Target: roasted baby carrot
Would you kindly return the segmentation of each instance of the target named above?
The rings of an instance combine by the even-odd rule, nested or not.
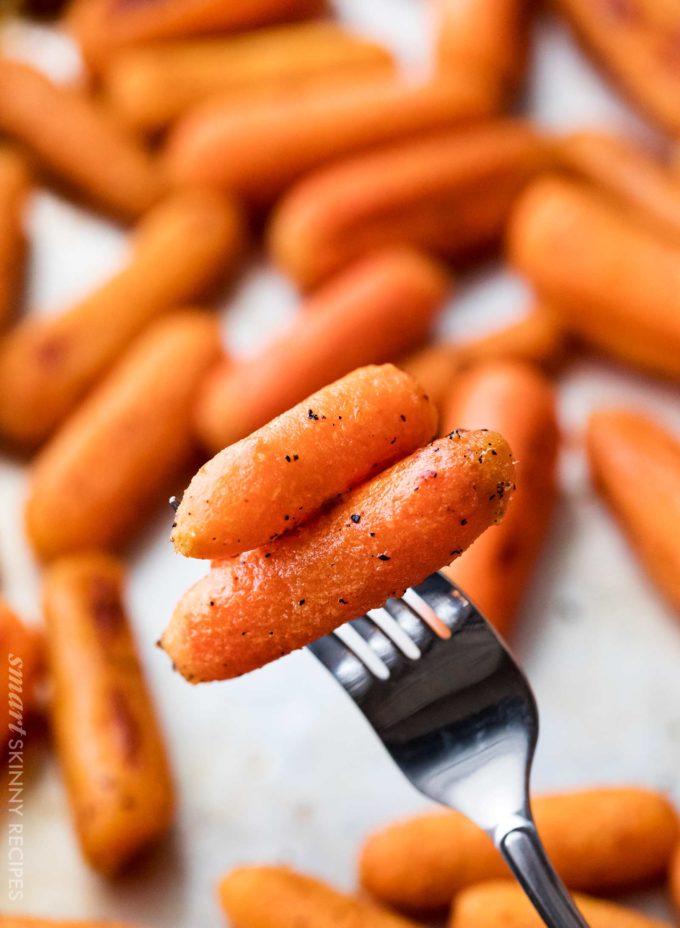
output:
[[[300,181],[284,198],[274,214],[268,233],[270,251],[278,265],[304,288],[310,288],[357,257],[374,249],[397,244],[411,245],[459,261],[486,250],[500,239],[510,209],[521,188],[548,160],[547,144],[524,122],[506,120],[405,141],[325,167]]]
[[[676,5],[662,0],[626,0],[622,2],[612,2],[588,0],[557,0],[556,5],[571,22],[577,34],[606,71],[650,119],[675,136],[680,130],[680,72],[677,66],[677,54],[675,39],[680,29],[680,13]]]
[[[554,369],[564,357],[566,345],[565,334],[552,313],[542,306],[536,305],[527,315],[516,322],[477,338],[455,343],[456,352],[459,364],[463,367],[492,359],[513,359],[534,364],[548,370]]]
[[[58,919],[37,916],[15,915],[0,915],[0,928],[133,928],[133,926],[123,923],[110,921]]]
[[[0,748],[8,742],[24,738],[26,722],[36,699],[36,689],[42,662],[42,642],[39,634],[25,625],[2,598],[0,600],[0,683],[4,708],[0,720],[2,727],[0,731]]]
[[[3,57],[0,61],[0,132],[20,142],[49,173],[99,207],[126,221],[137,218],[158,201],[162,194],[164,185],[160,172],[149,154],[134,140],[126,134],[108,112],[92,98],[78,90],[58,86],[29,66]]]
[[[445,298],[449,282],[445,271],[436,263],[414,251],[394,249],[364,259],[343,272],[307,300],[287,330],[253,359],[234,364],[224,363],[208,379],[197,406],[197,423],[200,436],[209,449],[216,451],[249,434],[326,384],[363,365],[389,361],[402,352],[424,341]]]
[[[564,327],[600,350],[628,363],[670,377],[680,377],[680,248],[657,236],[592,191],[567,180],[544,178],[534,182],[521,197],[511,220],[509,232],[509,251],[514,264],[529,280]]]
[[[24,229],[23,213],[31,187],[30,171],[24,158],[8,147],[0,147],[0,329],[4,328],[15,316],[19,304],[24,275],[24,264],[27,244]]]
[[[161,204],[139,225],[132,242],[132,254],[123,269],[69,310],[59,315],[28,318],[9,333],[0,346],[0,435],[6,442],[29,449],[41,444],[107,370],[138,333],[160,315],[206,293],[238,262],[243,250],[243,229],[239,212],[232,203],[204,192],[188,191]]]
[[[56,561],[45,574],[43,594],[47,629],[48,658],[53,688],[51,711],[55,743],[82,852],[92,867],[105,874],[117,873],[139,853],[166,833],[173,816],[173,789],[162,738],[122,602],[124,573],[121,562],[102,553],[87,553]]]
[[[340,892],[320,881],[285,868],[260,866],[236,869],[222,879],[218,888],[221,905],[233,928],[301,928],[307,926],[318,928],[418,928],[414,923],[364,900],[360,900]]]
[[[538,827],[548,852],[561,876],[571,889],[607,894],[655,883],[663,880],[678,833],[677,814],[662,794],[638,788],[606,788],[538,797],[532,802]],[[407,910],[433,910],[445,907],[458,892],[476,883],[511,875],[487,835],[458,813],[445,812],[420,816],[391,825],[369,837],[362,850],[360,861],[360,878],[365,889],[382,902]]]
[[[441,342],[428,345],[398,359],[396,365],[412,375],[424,389],[437,408],[441,409],[456,375],[471,365],[492,360],[514,360],[526,362],[551,370],[563,357],[565,346],[565,337],[551,314],[537,306],[518,322],[493,331],[487,335],[461,342]]]
[[[672,898],[676,911],[680,914],[680,846],[679,844],[673,855],[670,867],[670,889]]]
[[[442,412],[442,432],[447,433],[456,428],[472,429],[486,427],[499,431],[509,442],[517,463],[517,491],[502,523],[489,529],[477,542],[444,572],[467,593],[500,633],[506,635],[510,633],[531,577],[552,517],[557,494],[556,469],[559,434],[556,416],[554,389],[548,379],[534,368],[516,361],[490,361],[473,367],[454,381]]]
[[[588,423],[587,442],[590,465],[595,483],[623,527],[649,575],[674,608],[680,612],[680,542],[676,531],[680,514],[680,440],[651,419],[632,411],[620,409],[611,409],[595,412]]]
[[[182,312],[159,321],[137,339],[111,372],[74,413],[37,456],[30,476],[26,509],[27,534],[36,553],[45,560],[94,547],[108,548],[129,540],[142,524],[153,504],[163,497],[170,481],[184,474],[196,451],[193,429],[193,410],[199,385],[207,369],[219,359],[221,352],[217,319],[205,312]]]
[[[542,928],[544,923],[521,888],[508,881],[494,881],[482,883],[465,890],[455,899],[448,928]],[[590,928],[671,928],[670,923],[655,919],[613,903],[576,894],[575,902]]]
[[[178,510],[172,537],[176,550],[188,557],[225,558],[264,544],[307,521],[325,504],[430,441],[436,433],[437,412],[413,377],[391,365],[362,367],[304,400],[246,438],[222,450],[200,469],[185,492]]]
[[[272,543],[231,559],[215,562],[208,575],[192,587],[180,601],[161,642],[176,667],[191,683],[233,677],[257,668],[324,635],[348,619],[381,605],[388,597],[397,596],[469,546],[480,533],[502,517],[513,486],[514,471],[510,449],[499,434],[484,432],[457,432],[419,450],[348,493],[333,509]]]
[[[271,28],[242,35],[168,43],[133,48],[114,57],[104,75],[104,90],[113,110],[133,129],[148,132],[159,130],[173,122],[193,105],[213,96],[229,97],[245,93],[272,93],[275,87],[300,88],[312,82],[346,79],[348,74],[378,71],[388,74],[394,72],[394,58],[381,46],[327,20]]]
[[[680,243],[680,179],[667,167],[642,148],[622,137],[600,132],[579,132],[564,138],[558,148],[557,157],[566,169],[608,195],[617,203],[655,231],[667,236],[676,244]]]
[[[116,51],[131,46],[187,37],[242,30],[270,23],[300,19],[317,14],[325,8],[322,0],[220,0],[151,0],[141,3],[122,3],[118,0],[73,0],[68,16],[68,23],[89,66],[98,71]]]
[[[253,204],[268,205],[294,180],[332,159],[428,131],[446,128],[487,115],[488,104],[482,87],[468,78],[439,80],[417,86],[380,75],[361,75],[332,88],[308,86],[303,91],[280,89],[269,95],[241,101],[207,101],[180,120],[170,138],[166,158],[168,172],[176,184],[211,185],[235,192]]]
[[[530,0],[439,0],[437,55],[438,70],[443,74],[479,76],[486,79],[496,98],[497,105],[502,106],[517,88],[525,71],[527,56]]]

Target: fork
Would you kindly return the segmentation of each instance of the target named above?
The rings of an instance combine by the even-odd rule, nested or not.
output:
[[[440,573],[434,573],[399,599],[394,599],[311,644],[309,649],[353,699],[406,777],[423,794],[464,814],[490,836],[545,923],[551,928],[588,928],[544,851],[532,816],[529,793],[530,772],[538,736],[538,711],[529,683],[500,638],[463,592]]]

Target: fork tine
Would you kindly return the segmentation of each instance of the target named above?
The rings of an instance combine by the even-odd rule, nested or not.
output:
[[[404,599],[389,599],[382,608],[397,624],[421,652],[426,650],[435,637],[430,626],[423,622],[417,614]]]
[[[311,643],[308,648],[354,699],[362,695],[372,686],[374,678],[372,673],[344,640],[334,632]]]
[[[351,627],[355,630],[389,670],[395,670],[403,661],[404,653],[390,637],[386,634],[370,614],[351,621]]]

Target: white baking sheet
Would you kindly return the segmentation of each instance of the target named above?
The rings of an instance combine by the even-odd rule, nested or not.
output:
[[[223,924],[213,891],[220,874],[242,862],[287,862],[351,888],[358,842],[373,827],[426,805],[391,765],[354,708],[307,653],[298,653],[243,680],[193,689],[171,672],[166,658],[152,647],[180,594],[205,568],[175,556],[167,540],[171,513],[162,513],[130,553],[130,610],[167,732],[182,804],[174,836],[160,852],[119,882],[105,883],[83,866],[73,839],[62,788],[53,760],[47,756],[26,783],[24,900],[7,902],[5,864],[0,877],[1,910],[54,916],[115,918],[149,926],[207,928]],[[632,403],[659,414],[680,430],[680,406],[676,390],[595,362],[580,361],[562,376],[561,408],[564,431],[563,496],[551,538],[515,644],[538,694],[543,726],[533,781],[538,789],[634,782],[667,789],[680,801],[680,624],[655,594],[589,486],[580,448],[580,433],[590,408],[610,402]],[[33,244],[30,304],[46,312],[64,305],[104,277],[124,258],[125,246],[120,233],[47,193],[37,195],[29,220]],[[586,124],[623,126],[644,137],[652,134],[611,95],[558,23],[548,21],[540,27],[526,109],[545,126],[558,130]],[[39,615],[38,575],[21,532],[24,469],[0,457],[0,562],[3,592],[25,615]],[[411,66],[423,68],[430,44],[427,7],[417,0],[346,0],[341,5],[346,19],[389,42]],[[294,311],[295,296],[289,285],[268,270],[249,272],[229,308],[227,338],[236,350],[251,351],[263,327],[270,331]],[[481,331],[521,313],[527,301],[522,284],[511,276],[489,271],[461,284],[458,298],[441,325],[447,333]],[[60,78],[73,74],[78,61],[66,42],[43,29],[10,29],[7,40],[12,48]],[[661,893],[633,901],[650,912],[667,912]]]

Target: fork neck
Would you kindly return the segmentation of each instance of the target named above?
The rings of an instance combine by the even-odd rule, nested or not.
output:
[[[570,895],[550,863],[532,821],[516,816],[494,836],[496,845],[548,928],[589,928]]]

